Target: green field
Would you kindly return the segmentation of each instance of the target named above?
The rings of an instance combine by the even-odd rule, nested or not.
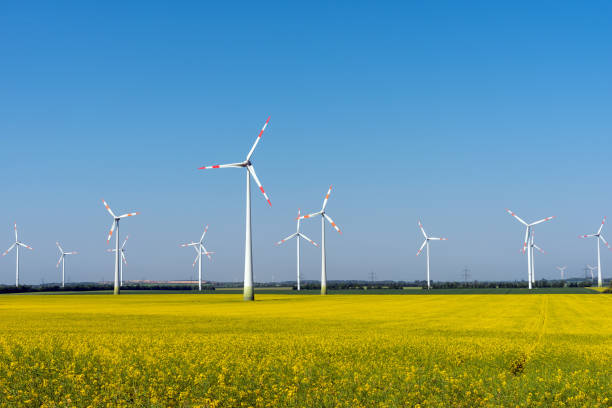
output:
[[[243,302],[238,294],[195,295],[191,294],[124,294],[120,296],[46,295],[1,295],[0,303],[0,406],[96,406],[309,407],[419,407],[532,406],[611,407],[612,391],[612,296],[604,294],[555,294],[507,295],[475,294],[467,296],[453,294],[418,296],[303,296],[286,294],[258,294],[255,302]]]

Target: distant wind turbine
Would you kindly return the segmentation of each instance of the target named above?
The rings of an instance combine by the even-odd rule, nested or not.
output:
[[[238,163],[234,163],[221,165],[205,166],[198,168],[201,169],[231,168],[246,168],[246,229],[245,252],[245,265],[244,276],[243,299],[246,301],[254,301],[253,282],[252,247],[251,218],[251,194],[250,181],[252,176],[268,203],[271,207],[271,203],[260,182],[257,176],[253,166],[250,160],[254,151],[262,136],[269,122],[270,117],[268,117],[252,147],[246,157],[245,161]]]
[[[594,282],[594,276],[593,272],[594,270],[598,270],[598,268],[587,264],[588,265],[586,265],[590,272],[592,282]]]
[[[192,267],[195,267],[195,263],[198,262],[198,287],[200,292],[202,289],[202,262],[201,255],[203,254],[207,256],[211,260],[210,254],[214,254],[214,252],[210,252],[206,250],[206,249],[203,245],[203,241],[208,229],[208,225],[206,225],[203,234],[198,242],[192,242],[188,244],[181,244],[180,247],[193,247],[197,254]]]
[[[122,261],[120,264],[120,270],[119,275],[120,287],[123,286],[123,264],[127,265],[127,260],[125,254],[125,247],[127,242],[129,238],[129,234],[125,239],[119,251],[120,251]],[[116,249],[107,249],[107,252],[111,252],[112,253],[116,252]]]
[[[120,240],[119,231],[119,223],[120,219],[130,217],[139,214],[139,212],[128,213],[118,216],[115,215],[106,202],[102,200],[105,207],[109,213],[113,217],[113,221],[107,240],[109,243],[114,230],[117,229],[116,239],[115,246],[115,264],[114,287],[114,294],[119,296],[120,292],[120,284],[119,280],[120,264],[120,257],[119,238]]]
[[[606,217],[604,217],[600,226],[596,234],[592,234],[582,235],[579,237],[586,238],[593,237],[597,238],[597,260],[598,282],[598,287],[602,287],[603,282],[602,281],[601,256],[600,258],[600,239],[610,250],[610,246],[603,236],[601,232],[604,225],[606,221]]]
[[[58,241],[56,244],[61,254],[59,259],[56,265],[56,268],[58,268],[61,261],[62,265],[62,280],[61,287],[65,287],[65,256],[68,255],[74,255],[78,253],[79,252],[74,251],[70,252],[65,252],[60,245]]]
[[[291,239],[296,238],[297,252],[297,290],[299,291],[301,290],[300,277],[300,239],[304,239],[306,240],[318,248],[319,245],[306,236],[300,232],[300,223],[301,217],[300,219],[301,214],[298,208],[297,227],[295,233],[283,239],[276,244],[279,245]]]
[[[567,266],[559,266],[555,267],[560,271],[561,276],[561,280],[563,280],[565,279],[564,275],[565,269],[566,271]]]
[[[529,289],[532,289],[532,283],[534,280],[532,274],[533,270],[532,265],[533,252],[533,248],[531,245],[533,242],[531,233],[534,226],[552,219],[555,218],[554,216],[548,217],[529,224],[527,223],[510,210],[506,209],[507,212],[525,226],[526,226],[525,237],[523,248],[523,253],[527,252],[528,268],[528,285]]]
[[[415,256],[419,256],[425,246],[426,248],[426,256],[427,262],[426,260],[427,270],[427,285],[428,291],[431,287],[430,282],[430,262],[429,245],[429,241],[432,240],[442,241],[447,240],[447,238],[443,238],[429,237],[426,233],[420,221],[419,220],[418,225],[425,239],[423,243]]]
[[[16,287],[19,287],[19,280],[20,264],[19,251],[19,247],[23,247],[32,250],[34,249],[29,246],[19,241],[18,236],[18,232],[16,223],[14,224],[15,242],[1,255],[3,256],[7,255],[13,248],[16,248]]]
[[[325,219],[341,234],[341,232],[339,228],[334,222],[327,214],[325,211],[327,204],[332,189],[331,185],[325,197],[323,202],[322,209],[318,212],[310,214],[303,216],[298,216],[297,219],[299,220],[313,217],[317,215],[321,215],[321,252],[322,256],[321,263],[321,295],[326,295],[327,293],[326,257],[325,234]]]

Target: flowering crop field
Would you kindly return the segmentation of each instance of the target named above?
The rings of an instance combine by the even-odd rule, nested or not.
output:
[[[377,295],[338,295],[320,296],[259,294],[254,302],[243,302],[240,295],[149,294],[145,295],[0,295],[0,406],[31,406],[256,407],[418,407],[530,407],[535,406],[612,407],[612,296],[603,294],[581,295],[439,295],[417,296]]]

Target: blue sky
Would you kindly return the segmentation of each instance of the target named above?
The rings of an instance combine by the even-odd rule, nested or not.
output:
[[[465,265],[475,279],[524,279],[527,260],[520,253],[524,229],[504,211],[507,206],[529,221],[553,215],[558,218],[536,229],[536,241],[548,254],[536,257],[536,277],[556,277],[555,265],[568,265],[569,275],[580,275],[585,264],[595,262],[595,242],[577,239],[579,234],[594,232],[612,204],[608,183],[612,108],[612,3],[547,2],[484,2],[386,3],[364,2],[289,4],[174,2],[40,2],[3,4],[0,14],[0,118],[2,193],[0,204],[0,247],[11,245],[13,222],[17,220],[23,241],[36,248],[22,257],[22,280],[27,283],[58,281],[56,240],[80,254],[67,260],[67,275],[71,281],[112,279],[113,257],[105,252],[111,219],[100,203],[104,197],[116,212],[141,211],[122,225],[122,237],[129,232],[127,278],[174,279],[192,277],[193,252],[177,245],[198,238],[205,223],[210,225],[206,246],[218,254],[203,266],[206,277],[217,280],[242,280],[244,238],[244,173],[237,169],[198,171],[199,166],[243,160],[268,115],[273,118],[252,160],[273,204],[270,209],[258,191],[253,191],[254,280],[294,279],[295,245],[277,248],[274,243],[294,231],[296,210],[318,211],[329,184],[335,185],[327,210],[344,231],[341,236],[328,228],[328,279],[366,279],[373,270],[379,279],[424,279],[425,258],[414,256],[422,240],[416,224],[420,218],[430,234],[449,237],[449,241],[432,243],[432,279],[458,280]],[[302,272],[305,279],[319,279],[319,251],[303,245]],[[0,259],[0,283],[14,283],[14,254]],[[320,242],[318,221],[303,224],[303,232]],[[612,270],[612,251],[605,251],[601,261]]]

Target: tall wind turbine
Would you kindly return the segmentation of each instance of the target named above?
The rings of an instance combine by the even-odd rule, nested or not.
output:
[[[300,275],[300,239],[304,239],[306,240],[318,248],[319,245],[300,232],[300,225],[301,217],[300,219],[301,214],[298,208],[297,228],[295,233],[283,239],[276,244],[279,245],[291,239],[296,238],[297,252],[297,290],[299,291],[301,290]]]
[[[339,228],[334,222],[327,214],[325,211],[327,204],[332,189],[331,185],[325,197],[323,202],[322,209],[318,212],[302,216],[297,217],[298,220],[303,219],[310,218],[317,215],[321,215],[321,252],[322,256],[321,261],[321,295],[326,295],[327,293],[326,257],[325,234],[325,219],[335,228],[337,232],[341,234],[341,232]]]
[[[198,242],[192,242],[188,244],[181,244],[180,247],[193,247],[196,251],[197,255],[194,261],[193,266],[194,268],[197,261],[199,263],[198,270],[198,286],[200,292],[202,289],[202,262],[201,255],[203,254],[207,256],[211,260],[210,254],[212,254],[215,252],[210,252],[206,250],[206,249],[203,245],[203,241],[208,229],[208,225],[206,225],[203,234]]]
[[[75,251],[69,252],[65,252],[60,245],[59,242],[55,242],[61,254],[59,259],[56,265],[56,268],[58,268],[61,261],[62,265],[62,280],[61,287],[65,287],[65,256],[68,255],[73,255],[79,253]]]
[[[563,280],[565,279],[564,274],[567,267],[568,266],[558,266],[556,267],[560,272],[561,276],[561,280]]]
[[[16,248],[16,287],[19,287],[19,272],[20,268],[19,257],[19,247],[23,247],[32,250],[34,249],[29,246],[19,241],[18,236],[17,226],[15,222],[14,226],[15,242],[1,255],[4,256],[10,252],[14,248]]]
[[[447,240],[447,238],[443,238],[429,237],[426,233],[420,221],[419,220],[418,225],[425,239],[423,243],[415,256],[419,256],[422,251],[424,247],[426,247],[427,271],[427,286],[428,290],[431,288],[430,283],[430,266],[429,243],[430,240],[442,241]]]
[[[529,248],[530,246],[531,256],[531,280],[533,285],[535,285],[535,265],[534,267],[535,259],[535,254],[534,249],[538,250],[540,253],[545,254],[545,251],[535,244],[534,240],[535,234],[535,233],[532,229],[531,233],[530,242]]]
[[[598,287],[602,287],[602,272],[601,268],[600,247],[600,239],[610,250],[610,246],[603,236],[601,232],[606,220],[606,217],[604,217],[600,226],[597,233],[593,234],[581,235],[582,238],[586,238],[593,237],[597,238],[597,259],[598,283]]]
[[[121,252],[119,246],[119,223],[120,219],[125,218],[139,214],[139,212],[128,213],[118,216],[116,216],[107,203],[103,200],[102,200],[105,207],[109,213],[113,217],[113,221],[107,240],[109,243],[114,230],[117,229],[116,239],[115,246],[115,264],[114,287],[114,294],[119,296],[120,290],[119,274],[120,268],[120,256]]]
[[[123,264],[127,265],[127,262],[125,254],[125,247],[127,242],[129,238],[129,234],[125,239],[120,249],[119,250],[121,255],[122,261],[120,264],[119,280],[120,282],[119,287],[123,286]],[[111,253],[116,251],[116,249],[107,249],[107,252],[111,252]]]
[[[253,282],[252,249],[251,216],[251,194],[250,181],[252,176],[268,203],[271,207],[271,203],[260,182],[257,176],[253,166],[250,160],[256,147],[260,140],[269,122],[270,117],[268,117],[252,147],[246,157],[245,161],[238,163],[234,163],[222,165],[204,166],[198,169],[235,168],[246,168],[246,214],[245,259],[244,278],[243,297],[245,301],[254,301]]]
[[[531,245],[532,241],[532,237],[531,233],[534,226],[552,219],[555,218],[554,216],[548,217],[529,224],[527,223],[510,210],[506,209],[507,212],[521,223],[526,227],[524,244],[523,247],[523,253],[527,252],[528,270],[528,285],[529,289],[532,289],[533,276],[532,275],[533,270],[532,267],[532,257],[533,253]]]

